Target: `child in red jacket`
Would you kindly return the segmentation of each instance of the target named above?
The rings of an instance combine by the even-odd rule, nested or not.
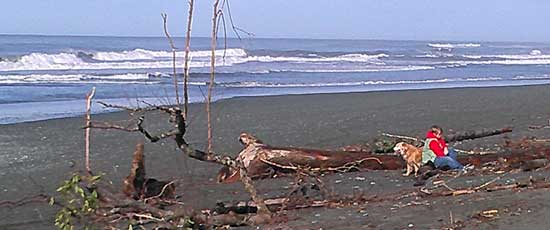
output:
[[[452,149],[448,148],[446,142],[442,137],[443,131],[439,126],[433,125],[430,129],[426,135],[425,146],[424,144],[422,159],[423,164],[428,163],[429,161],[433,162],[436,168],[442,168],[459,169],[463,169],[463,165],[457,161],[457,156],[456,152]]]

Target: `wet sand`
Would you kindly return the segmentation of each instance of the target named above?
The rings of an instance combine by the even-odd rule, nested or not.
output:
[[[378,136],[383,132],[422,137],[429,125],[438,124],[448,132],[484,128],[515,127],[509,138],[518,138],[526,136],[550,137],[550,130],[528,131],[528,125],[547,123],[550,116],[550,85],[518,87],[478,88],[422,90],[336,94],[296,95],[224,99],[213,105],[214,151],[234,155],[241,149],[236,137],[243,131],[250,132],[270,145],[336,149],[346,145],[362,143]],[[475,201],[471,196],[430,200],[430,204],[409,206],[395,209],[395,203],[366,204],[340,209],[311,209],[289,212],[291,219],[286,225],[296,229],[406,229],[411,224],[413,229],[439,229],[448,222],[450,210],[460,221],[477,211],[504,206],[522,209],[520,215],[508,215],[491,222],[466,229],[517,229],[520,225],[527,229],[545,229],[550,219],[550,197],[544,189],[519,193],[499,192]],[[43,191],[52,195],[60,181],[82,166],[84,140],[83,119],[79,117],[0,126],[0,200],[14,200]],[[212,208],[217,201],[229,202],[249,199],[240,184],[221,185],[213,182],[219,166],[189,159],[177,151],[173,141],[165,140],[159,143],[146,143],[146,167],[148,176],[170,180],[178,179],[177,192],[187,204],[197,209]],[[140,134],[109,130],[92,130],[91,164],[94,172],[105,172],[116,187],[128,173],[135,143],[145,140]],[[382,172],[362,172],[326,175],[327,184],[338,194],[352,194],[358,190],[367,194],[382,195],[401,188],[412,188],[413,179],[402,177],[398,171]],[[52,229],[55,210],[45,204],[36,203],[18,207],[0,206],[0,229]],[[193,104],[190,111],[189,128],[185,138],[195,147],[204,148],[206,141],[206,117],[202,104]],[[260,181],[258,189],[266,198],[280,196],[288,193],[289,178]],[[504,141],[502,135],[462,143],[455,147],[463,149],[491,150]],[[165,117],[158,113],[146,116],[146,126],[153,132],[168,128]],[[94,120],[117,121],[128,119],[127,113],[110,113],[92,116]],[[494,176],[465,178],[463,184],[478,184]],[[519,173],[517,177],[529,177],[531,173]]]

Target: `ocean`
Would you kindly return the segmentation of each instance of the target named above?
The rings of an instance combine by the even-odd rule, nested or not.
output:
[[[246,38],[241,40],[232,38],[225,40],[220,38],[216,55],[216,81],[214,87],[214,99],[249,96],[347,92],[470,87],[488,87],[545,84],[550,84],[550,43],[502,42],[404,41],[378,40],[269,39],[261,38]],[[0,35],[0,124],[15,123],[83,115],[85,106],[84,99],[87,92],[96,87],[96,100],[134,106],[142,106],[141,100],[156,104],[166,104],[175,103],[172,74],[172,53],[167,40],[162,37],[112,37],[66,36]],[[191,38],[190,102],[204,102],[209,80],[210,52],[210,38]],[[176,38],[178,77],[182,80],[184,38]],[[96,103],[93,107],[93,113],[107,112]]]

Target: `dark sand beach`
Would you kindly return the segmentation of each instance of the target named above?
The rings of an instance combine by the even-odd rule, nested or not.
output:
[[[512,126],[515,130],[506,136],[513,139],[528,136],[550,138],[550,129],[529,130],[527,126],[547,123],[550,116],[550,85],[539,86],[443,89],[335,94],[274,96],[226,99],[215,103],[213,108],[214,124],[214,151],[234,155],[242,148],[236,139],[242,131],[250,132],[272,146],[290,146],[327,149],[336,149],[348,145],[362,143],[378,136],[383,132],[422,137],[429,126],[437,123],[448,132]],[[464,229],[548,229],[550,222],[550,196],[547,189],[519,192],[505,191],[478,195],[436,198],[409,205],[392,202],[367,203],[345,208],[313,208],[288,212],[289,222],[277,226],[287,226],[291,229],[441,229],[448,225],[451,212],[455,220],[465,220],[481,210],[500,209],[500,216],[490,222],[468,225]],[[77,117],[0,126],[0,200],[16,200],[43,191],[52,195],[60,182],[74,171],[83,168],[84,144],[83,118]],[[215,176],[220,166],[189,159],[177,150],[172,140],[165,140],[159,143],[145,143],[146,167],[149,176],[169,180],[177,179],[177,193],[182,195],[181,200],[195,209],[213,208],[218,201],[230,202],[250,199],[240,184],[216,184]],[[145,141],[140,134],[109,130],[92,130],[91,164],[94,172],[105,172],[115,187],[120,186],[130,167],[131,157],[137,142]],[[326,175],[325,179],[329,187],[339,194],[352,194],[356,192],[379,196],[404,189],[413,189],[414,179],[402,177],[400,171],[372,171]],[[44,203],[33,203],[18,207],[0,206],[0,229],[52,229],[55,210]],[[202,150],[206,143],[206,117],[202,104],[192,104],[190,112],[189,128],[185,138],[194,146]],[[258,189],[265,198],[281,196],[288,192],[290,178],[281,178],[258,181]],[[490,150],[503,143],[503,135],[460,143],[456,147],[461,149]],[[155,132],[167,127],[166,117],[156,113],[146,117],[146,126]],[[482,184],[496,176],[489,175],[478,177],[461,177],[454,182],[456,187]],[[128,119],[127,113],[118,112],[93,116],[93,120],[116,121]],[[546,171],[518,173],[502,179],[504,181],[524,178],[548,176]]]

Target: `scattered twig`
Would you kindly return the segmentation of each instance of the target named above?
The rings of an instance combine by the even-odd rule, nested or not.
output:
[[[479,151],[469,150],[465,150],[454,148],[454,149],[456,152],[471,155],[477,155],[494,154],[499,152],[497,151]]]
[[[539,129],[550,129],[550,120],[549,118],[548,123],[547,125],[532,125],[527,128],[534,130]]]
[[[145,204],[146,203],[150,200],[152,199],[156,199],[162,197],[164,194],[167,188],[168,187],[174,184],[175,182],[174,180],[164,185],[161,191],[158,195],[150,197],[144,199]]]
[[[399,135],[384,133],[381,134],[384,136],[390,137],[394,138],[410,140],[414,141],[419,142],[423,141],[417,138],[408,136]]]
[[[0,203],[0,207],[3,206],[7,206],[11,208],[21,206],[29,203],[40,202],[47,202],[51,197],[45,194],[41,193],[36,195],[28,196],[22,198],[14,201],[10,200],[1,200]]]
[[[451,229],[454,229],[455,222],[454,221],[452,210],[450,212],[449,210],[450,223]]]
[[[487,182],[481,185],[474,188],[474,190],[479,190],[493,183],[498,180],[499,180],[503,177],[509,174],[511,172],[507,172],[503,174],[502,174]]]

